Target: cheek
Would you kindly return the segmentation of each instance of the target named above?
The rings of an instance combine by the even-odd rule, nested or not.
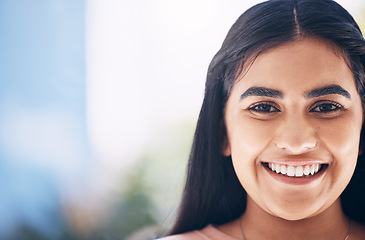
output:
[[[250,119],[240,120],[242,121],[237,121],[229,126],[229,138],[231,150],[231,155],[234,168],[238,178],[245,189],[249,189],[253,183],[257,180],[257,173],[258,165],[262,163],[258,162],[258,158],[262,152],[266,149],[274,135],[275,125],[271,122],[262,122]]]
[[[358,155],[359,142],[361,129],[361,123],[357,121],[353,121],[354,118],[345,118],[343,119],[335,120],[319,125],[318,130],[318,136],[320,141],[324,143],[327,147],[336,153],[340,155],[345,155],[351,153],[351,155]]]
[[[361,123],[352,120],[355,118],[349,119],[345,119],[347,118],[329,122],[326,124],[321,125],[318,135],[319,139],[331,154],[334,160],[334,170],[338,176],[342,176],[346,178],[351,178],[357,162],[359,147],[359,143],[361,127]]]
[[[263,151],[270,143],[274,136],[275,123],[268,121],[265,122],[252,119],[242,119],[236,118],[236,120],[229,129],[229,139],[232,153],[232,157],[235,155],[243,161],[246,159],[242,159],[244,155],[253,157]]]

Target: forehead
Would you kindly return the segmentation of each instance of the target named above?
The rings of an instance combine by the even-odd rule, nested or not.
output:
[[[259,55],[254,61],[250,61],[236,81],[235,85],[240,85],[240,88],[247,88],[253,85],[269,87],[274,89],[281,88],[295,90],[299,89],[308,91],[312,88],[330,84],[337,84],[346,87],[355,87],[355,83],[353,75],[346,61],[346,55],[332,44],[326,42],[315,38],[306,38],[297,41],[286,43]]]

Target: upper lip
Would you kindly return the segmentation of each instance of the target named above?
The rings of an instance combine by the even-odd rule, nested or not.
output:
[[[268,163],[284,165],[293,166],[301,166],[317,164],[330,164],[330,162],[316,159],[280,159],[276,160],[272,160],[262,161],[264,163]]]

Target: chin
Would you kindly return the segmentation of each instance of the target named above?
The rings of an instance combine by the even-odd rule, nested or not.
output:
[[[313,205],[309,207],[306,207],[297,205],[289,208],[287,204],[285,208],[281,208],[270,211],[271,215],[288,221],[298,221],[310,218],[319,214],[324,211],[320,208],[315,208]]]
[[[275,216],[284,220],[291,221],[298,221],[306,219],[310,217],[312,215],[304,214],[298,214],[296,213],[292,214],[284,213],[286,214],[282,214],[279,216],[277,215]]]

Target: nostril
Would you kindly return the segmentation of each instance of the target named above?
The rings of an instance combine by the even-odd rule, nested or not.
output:
[[[275,142],[275,146],[280,149],[283,149],[284,151],[285,147],[284,146],[280,146],[276,143]]]
[[[317,146],[317,142],[315,142],[309,146],[306,146],[305,148],[306,150],[310,150],[316,147]]]
[[[317,147],[317,141],[309,142],[309,141],[307,142],[297,143],[293,142],[289,142],[278,144],[280,143],[275,143],[275,146],[280,149],[283,150],[288,151],[295,154],[298,154],[309,151]]]
[[[303,152],[309,151],[317,146],[318,137],[315,128],[303,119],[295,115],[295,118],[291,118],[286,121],[283,121],[282,125],[276,130],[274,136],[273,141],[278,149],[284,150],[293,153],[297,154]]]

